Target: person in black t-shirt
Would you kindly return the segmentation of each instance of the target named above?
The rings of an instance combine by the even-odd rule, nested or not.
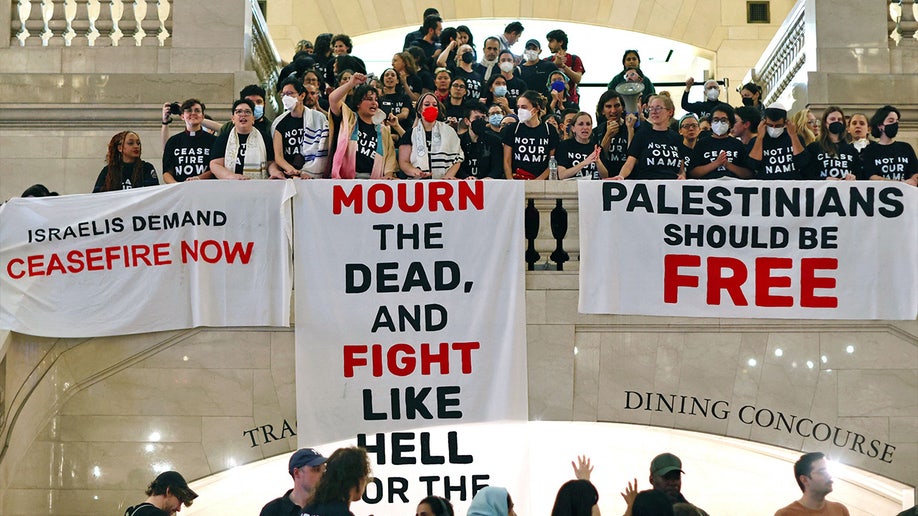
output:
[[[592,116],[585,112],[578,112],[573,118],[571,125],[572,138],[561,141],[556,152],[557,158],[559,179],[571,179],[594,180],[608,177],[608,171],[600,158],[600,148],[592,134]]]
[[[847,135],[844,112],[838,106],[830,106],[824,110],[820,123],[821,127],[816,141],[807,146],[807,150],[811,157],[811,162],[805,173],[806,179],[815,180],[857,180],[863,175],[859,154],[855,148],[847,141]]]
[[[122,131],[113,136],[109,143],[106,157],[107,165],[100,173],[93,188],[93,193],[129,189],[150,186],[155,186],[159,184],[156,172],[152,164],[141,160],[141,141],[139,135],[132,131]]]
[[[802,179],[803,173],[809,163],[810,156],[800,141],[795,124],[787,116],[786,108],[780,104],[771,104],[765,111],[765,116],[759,125],[754,145],[749,154],[751,162],[754,166],[756,179],[773,180],[789,180]]]
[[[735,121],[733,108],[725,103],[713,109],[712,115],[712,136],[699,140],[694,147],[692,157],[686,167],[688,171],[688,177],[700,179],[750,179],[753,174],[747,164],[748,155],[745,147],[741,141],[730,136],[730,132]]]
[[[175,471],[165,471],[157,476],[146,489],[145,493],[148,497],[144,502],[127,508],[124,516],[170,516],[181,510],[182,505],[189,507],[198,496],[189,486],[181,474]]]
[[[637,179],[685,179],[684,163],[680,156],[679,146],[681,138],[670,128],[670,122],[674,113],[674,105],[668,96],[658,95],[650,98],[649,109],[650,117],[636,132],[629,146],[628,157],[619,174],[610,179],[620,180],[630,177]]]
[[[872,180],[883,180],[902,181],[913,186],[918,186],[918,159],[914,150],[908,143],[900,142],[895,140],[899,127],[900,111],[896,108],[888,105],[879,109],[870,119],[870,126],[871,134],[878,140],[866,146],[861,152],[861,156],[866,176]]]
[[[464,156],[464,159],[457,175],[461,179],[504,179],[503,162],[503,147],[500,134],[489,128],[489,122],[485,115],[485,108],[481,103],[470,105],[464,124],[469,130],[460,129],[459,136]]]
[[[534,91],[524,91],[517,100],[519,123],[506,125],[501,134],[504,147],[504,170],[506,179],[547,179],[549,175],[548,163],[550,157],[554,155],[559,141],[559,136],[553,126],[542,121],[546,112],[547,102],[544,96]]]
[[[627,126],[624,116],[624,101],[621,95],[614,90],[608,90],[600,96],[596,109],[597,127],[593,129],[594,138],[601,148],[600,156],[611,177],[617,176],[627,157],[627,149],[634,132],[634,125]]]
[[[232,128],[222,132],[215,142],[211,152],[210,168],[217,178],[239,180],[252,178],[267,179],[269,167],[274,158],[272,139],[267,134],[269,127],[263,131],[255,126],[254,103],[248,99],[239,99],[234,102],[232,109]]]
[[[217,137],[203,130],[202,125],[204,118],[204,105],[196,99],[189,99],[181,104],[182,113],[181,117],[185,124],[185,131],[172,136],[165,144],[163,152],[163,179],[164,183],[182,182],[187,180],[210,179],[215,177],[209,168],[211,147]]]

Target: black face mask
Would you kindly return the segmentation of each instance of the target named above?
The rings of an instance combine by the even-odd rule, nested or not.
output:
[[[486,129],[487,124],[487,120],[483,118],[479,118],[471,122],[470,127],[473,132],[477,135],[483,134]]]
[[[898,122],[891,124],[886,124],[884,127],[884,132],[888,138],[895,138],[898,132],[899,126]]]
[[[742,100],[743,105],[747,107],[752,107],[754,104],[754,99],[750,97],[743,97]]]
[[[474,57],[472,53],[470,52],[466,52],[461,55],[461,59],[464,63],[468,64],[472,64],[474,61]]]
[[[836,122],[829,123],[828,129],[830,133],[838,135],[842,134],[845,130],[845,125],[841,122]]]

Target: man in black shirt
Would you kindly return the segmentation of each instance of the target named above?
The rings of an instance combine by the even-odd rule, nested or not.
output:
[[[260,516],[299,516],[314,488],[325,471],[325,463],[327,459],[314,449],[310,448],[302,448],[293,453],[288,462],[288,472],[293,479],[294,486],[283,495],[267,503],[260,512]]]
[[[197,493],[190,489],[182,475],[175,471],[165,471],[159,475],[148,487],[145,492],[148,497],[146,501],[126,509],[125,516],[170,516],[179,510],[183,504],[187,507],[191,505],[194,499],[198,497]]]

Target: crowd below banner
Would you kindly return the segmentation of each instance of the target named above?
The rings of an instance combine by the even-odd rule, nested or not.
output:
[[[293,487],[277,498],[265,504],[259,516],[354,516],[350,504],[362,500],[368,484],[372,482],[370,459],[365,449],[356,447],[338,448],[328,459],[313,448],[298,449],[288,460],[288,472],[293,481]],[[661,453],[651,460],[649,479],[651,489],[638,491],[636,478],[620,493],[627,505],[624,516],[708,516],[707,512],[689,502],[681,491],[682,461],[673,453]],[[830,516],[848,516],[850,511],[842,504],[825,499],[833,490],[833,480],[824,453],[812,452],[802,455],[793,467],[794,478],[802,493],[802,497],[775,511],[775,516],[818,515]],[[599,489],[590,482],[593,467],[589,459],[582,456],[571,462],[575,478],[559,487],[550,516],[599,516]],[[168,516],[191,504],[198,495],[189,488],[184,478],[175,471],[161,473],[146,490],[147,500],[126,510],[125,516]],[[486,486],[475,492],[466,516],[516,516],[512,494],[506,488],[495,486]],[[450,499],[431,495],[418,501],[415,516],[456,516]],[[915,507],[902,512],[899,516],[914,514]]]
[[[578,86],[585,70],[583,60],[568,51],[568,34],[558,29],[546,33],[547,58],[538,39],[527,40],[520,55],[513,52],[525,29],[519,21],[508,24],[502,34],[485,38],[480,49],[468,26],[445,27],[437,9],[426,9],[421,28],[406,35],[403,49],[393,54],[391,67],[374,76],[353,52],[350,36],[326,34],[298,43],[293,61],[282,69],[277,93],[285,110],[273,122],[264,111],[270,93],[257,84],[243,87],[224,124],[209,117],[200,99],[163,104],[161,179],[152,165],[142,159],[140,135],[128,129],[113,136],[93,191],[108,191],[203,179],[331,178],[336,179],[561,179],[573,180],[632,179],[896,180],[918,187],[918,159],[910,144],[896,140],[901,114],[894,106],[882,106],[871,117],[830,106],[818,117],[807,109],[791,114],[781,104],[762,105],[763,89],[752,82],[741,87],[742,106],[734,107],[721,101],[722,87],[714,80],[705,81],[703,102],[688,101],[694,78],[687,79],[679,106],[689,114],[675,121],[675,103],[667,91],[657,93],[652,80],[643,73],[639,51],[627,49],[622,57],[622,71],[612,78],[592,113],[580,105]],[[173,116],[181,119],[183,131],[169,137]]]

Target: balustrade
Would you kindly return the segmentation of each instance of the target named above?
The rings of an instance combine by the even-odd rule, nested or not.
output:
[[[24,46],[168,46],[171,40],[172,18],[171,0],[16,0],[11,23],[11,45]]]

